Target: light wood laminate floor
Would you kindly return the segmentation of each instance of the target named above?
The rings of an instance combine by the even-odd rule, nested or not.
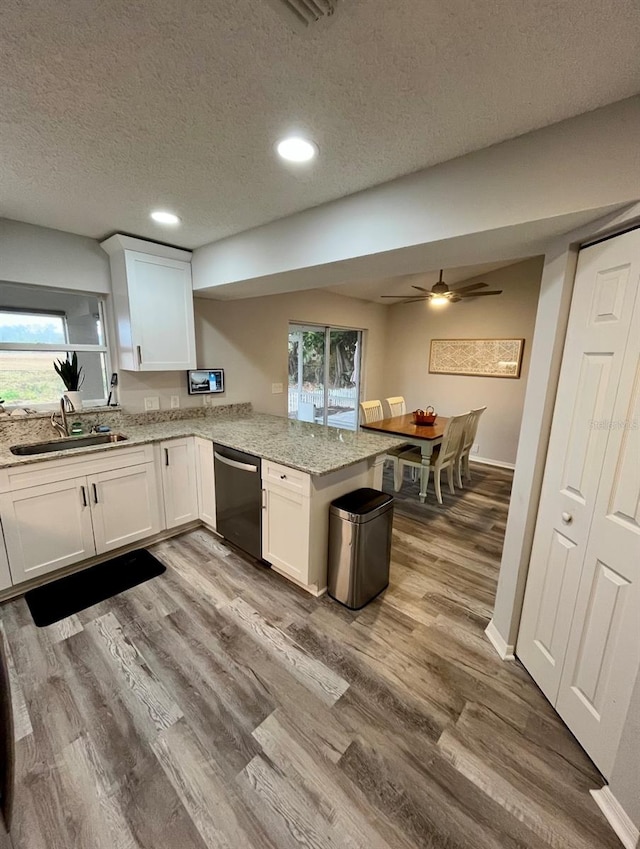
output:
[[[359,612],[350,612],[327,598],[314,600],[271,572],[255,566],[202,529],[154,546],[153,552],[168,565],[164,575],[51,627],[36,629],[23,599],[2,606],[0,616],[10,646],[16,717],[18,787],[12,839],[13,849],[295,849],[415,849],[619,849],[619,844],[587,792],[603,783],[598,773],[519,663],[501,663],[483,634],[492,609],[511,479],[506,471],[476,468],[471,487],[439,507],[432,496],[425,506],[415,500],[416,485],[407,482],[396,507],[391,585],[383,596]]]

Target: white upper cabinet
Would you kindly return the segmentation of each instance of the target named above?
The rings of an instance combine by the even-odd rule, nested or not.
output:
[[[116,234],[100,245],[110,255],[114,311],[120,368],[131,371],[178,371],[196,367],[193,297],[191,277],[190,252]]]

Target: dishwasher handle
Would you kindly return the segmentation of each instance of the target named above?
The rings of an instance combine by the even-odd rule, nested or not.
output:
[[[259,472],[258,465],[244,463],[225,457],[214,450],[214,458],[220,462],[240,470],[255,473]]]

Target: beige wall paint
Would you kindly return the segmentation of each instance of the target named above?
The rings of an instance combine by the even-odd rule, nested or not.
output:
[[[363,363],[362,376],[364,394],[378,397],[382,394],[386,333],[386,307],[320,290],[233,301],[215,301],[195,298],[196,337],[199,365],[203,367],[221,367],[225,369],[226,392],[223,397],[225,402],[251,401],[256,411],[281,415],[287,415],[288,345],[288,326],[290,322],[312,323],[351,327],[364,330]],[[283,383],[284,393],[274,395],[271,391],[271,383]]]
[[[404,395],[409,409],[433,405],[440,415],[458,414],[472,408],[486,405],[488,409],[481,420],[477,439],[480,457],[510,464],[515,462],[543,262],[543,257],[537,257],[478,277],[492,288],[503,289],[503,294],[494,298],[480,298],[450,305],[438,310],[425,303],[392,306],[389,310],[386,364],[384,386],[386,395]],[[525,338],[523,365],[520,380],[430,374],[428,370],[430,342],[432,338],[495,338],[500,337]]]

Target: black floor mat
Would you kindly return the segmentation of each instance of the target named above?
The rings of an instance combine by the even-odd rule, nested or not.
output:
[[[39,627],[44,627],[74,614],[144,582],[163,573],[167,568],[147,550],[139,549],[116,557],[102,563],[27,592],[25,598],[35,624]]]

